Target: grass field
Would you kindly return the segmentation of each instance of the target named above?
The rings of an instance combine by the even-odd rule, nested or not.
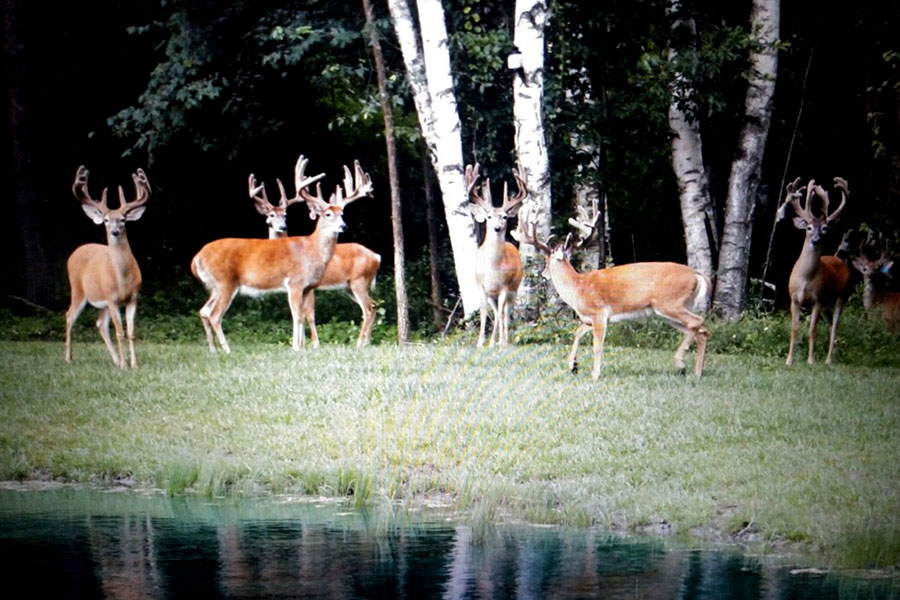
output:
[[[62,342],[0,340],[0,479],[49,477],[89,482],[123,479],[181,494],[234,495],[276,492],[345,496],[358,505],[369,506],[387,522],[412,517],[424,502],[444,503],[478,528],[500,520],[600,526],[623,530],[666,529],[714,540],[761,542],[767,552],[805,550],[815,563],[845,567],[897,567],[900,553],[900,368],[849,364],[783,367],[783,357],[721,353],[713,343],[702,380],[675,374],[671,351],[609,345],[602,379],[589,380],[590,343],[582,350],[583,373],[573,376],[564,369],[569,342],[519,344],[504,350],[472,348],[473,339],[362,348],[334,344],[296,354],[283,344],[234,342],[232,355],[210,355],[199,337],[192,343],[138,342],[138,371],[115,370],[94,331],[76,339],[74,365],[64,365]]]

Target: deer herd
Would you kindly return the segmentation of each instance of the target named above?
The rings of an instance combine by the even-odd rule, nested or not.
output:
[[[485,235],[475,254],[476,282],[482,294],[478,345],[508,345],[510,313],[523,278],[523,267],[518,248],[507,239],[507,232],[520,244],[530,245],[547,258],[542,276],[550,281],[561,299],[574,311],[580,321],[568,359],[569,370],[576,373],[579,342],[589,331],[593,337],[592,379],[600,377],[604,340],[609,323],[657,316],[685,335],[673,356],[677,367],[684,372],[686,351],[696,341],[695,375],[701,376],[710,333],[702,315],[708,309],[713,283],[707,276],[683,264],[668,262],[642,262],[580,272],[571,265],[572,252],[586,244],[594,235],[599,216],[581,209],[568,222],[572,229],[562,241],[540,239],[537,233],[542,216],[526,201],[528,194],[524,174],[513,169],[517,192],[510,198],[506,182],[500,207],[493,203],[489,178],[478,189],[479,164],[466,166],[467,210],[475,223],[484,225]],[[250,174],[247,189],[257,211],[267,219],[268,238],[221,238],[205,244],[190,262],[191,271],[210,294],[199,312],[210,351],[231,352],[221,324],[235,295],[286,292],[292,319],[292,348],[298,351],[305,345],[304,320],[309,324],[312,346],[319,344],[315,323],[315,290],[347,289],[363,313],[357,346],[369,344],[375,319],[375,303],[371,296],[381,257],[361,244],[336,242],[345,229],[344,208],[353,201],[374,195],[372,180],[356,160],[352,171],[345,166],[342,184],[325,201],[320,187],[324,174],[306,176],[307,159],[301,154],[294,169],[294,197],[288,198],[281,180],[276,180],[280,195],[277,206],[269,201],[263,184]],[[807,363],[813,363],[817,321],[824,310],[832,314],[826,363],[832,362],[838,321],[853,287],[848,261],[863,277],[865,309],[879,315],[894,332],[900,325],[900,294],[889,289],[887,278],[893,263],[884,247],[878,259],[872,260],[873,236],[852,255],[847,232],[836,255],[823,255],[822,241],[845,207],[849,196],[848,181],[836,176],[834,186],[841,196],[840,204],[832,211],[830,193],[813,181],[802,187],[799,178],[787,185],[780,216],[789,204],[795,213],[793,224],[805,232],[804,244],[791,272],[788,285],[791,319],[787,364],[791,365],[803,307],[811,309]],[[125,223],[141,218],[152,190],[146,174],[139,168],[132,176],[136,196],[128,202],[120,185],[118,209],[108,208],[106,188],[97,202],[88,193],[88,170],[78,167],[71,190],[92,222],[105,226],[107,243],[79,245],[66,262],[72,297],[66,316],[65,361],[72,362],[72,327],[87,303],[99,309],[97,328],[116,366],[126,368],[124,338],[127,333],[131,368],[136,368],[134,319],[142,280],[140,269],[127,240]],[[316,228],[307,236],[287,236],[287,207],[303,201]],[[485,333],[489,311],[494,323],[489,341]],[[112,319],[118,344],[114,345],[108,330]],[[124,332],[119,306],[124,304],[126,325]],[[813,212],[813,198],[819,199],[820,215]],[[517,217],[517,228],[508,232],[508,223]]]

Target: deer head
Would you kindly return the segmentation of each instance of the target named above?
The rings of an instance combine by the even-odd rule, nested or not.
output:
[[[796,214],[793,221],[795,228],[805,230],[807,242],[815,248],[819,248],[823,235],[827,233],[830,227],[844,209],[849,194],[847,181],[840,177],[835,177],[834,180],[836,188],[841,190],[842,198],[840,205],[833,212],[829,212],[830,199],[829,194],[812,180],[807,184],[805,204],[801,206],[800,201],[802,194],[790,189],[793,184],[789,184],[788,189],[790,199]],[[822,216],[817,216],[813,214],[810,202],[813,192],[822,202]]]
[[[95,200],[90,196],[88,189],[88,178],[89,172],[84,166],[80,166],[76,172],[76,176],[72,189],[74,195],[81,203],[82,208],[86,215],[97,225],[104,225],[108,234],[108,239],[112,242],[124,237],[125,227],[125,222],[138,220],[144,212],[146,203],[149,198],[151,191],[150,185],[146,175],[140,167],[132,176],[135,187],[135,198],[131,201],[125,201],[123,188],[119,185],[118,190],[120,204],[117,209],[110,209],[107,205],[107,187],[102,190],[100,202]]]

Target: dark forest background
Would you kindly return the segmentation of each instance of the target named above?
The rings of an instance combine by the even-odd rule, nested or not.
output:
[[[189,259],[207,242],[220,237],[264,237],[265,225],[247,196],[247,175],[254,172],[276,197],[275,177],[289,183],[298,154],[310,157],[309,173],[325,172],[333,185],[342,165],[358,158],[374,179],[376,197],[352,204],[342,240],[363,243],[383,256],[378,298],[390,308],[391,228],[383,123],[377,106],[375,74],[363,33],[365,22],[361,3],[308,1],[244,3],[129,1],[48,4],[10,0],[4,1],[4,44],[7,81],[3,192],[8,211],[2,222],[4,305],[34,304],[62,312],[67,303],[66,256],[81,243],[103,240],[103,231],[85,218],[70,191],[76,167],[87,165],[94,196],[104,186],[124,185],[131,194],[130,173],[145,168],[154,190],[145,216],[128,227],[130,242],[144,274],[144,296],[171,310],[196,311],[205,293],[189,273]],[[830,183],[836,174],[849,180],[851,197],[838,229],[878,227],[888,238],[897,239],[900,174],[900,3],[868,0],[852,3],[783,3],[775,113],[767,146],[754,228],[751,278],[759,278],[783,184],[797,177]],[[560,218],[570,211],[575,162],[566,137],[573,129],[592,131],[603,149],[597,181],[609,198],[612,256],[617,263],[654,259],[685,260],[678,197],[670,165],[663,67],[668,28],[663,1],[554,2],[548,37],[547,125],[553,171],[554,211]],[[502,177],[512,165],[511,75],[504,63],[512,48],[511,1],[445,0],[467,162],[481,161],[489,175]],[[723,202],[743,97],[741,32],[748,27],[749,3],[695,2],[707,72],[702,73],[701,122],[714,202]],[[375,2],[392,80],[398,130],[408,278],[414,327],[429,321],[427,233],[423,191],[426,184],[414,110],[403,81],[403,65],[383,4]],[[786,223],[777,228],[771,279],[782,291],[803,236]],[[586,66],[596,103],[582,111],[565,103],[566,67],[574,62]],[[441,235],[444,303],[455,302],[449,244]],[[304,234],[313,228],[302,209],[291,212],[291,234]],[[826,245],[826,253],[837,247],[840,231]],[[272,35],[277,28],[300,35]]]

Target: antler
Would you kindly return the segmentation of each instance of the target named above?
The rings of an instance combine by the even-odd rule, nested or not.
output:
[[[790,200],[796,214],[800,217],[808,221],[813,219],[811,212],[809,211],[810,199],[816,188],[815,180],[811,179],[806,187],[806,197],[805,206],[800,206],[800,199],[802,196],[802,190],[797,190],[791,191],[791,184],[787,187],[790,194]]]
[[[579,240],[574,247],[579,248],[583,246],[594,234],[596,230],[596,226],[600,216],[599,212],[595,203],[592,206],[593,216],[590,216],[585,208],[581,206],[577,206],[578,219],[572,218],[568,218],[568,223],[577,229],[580,234]]]
[[[465,176],[467,191],[467,195],[473,200],[476,205],[484,206],[488,204],[492,204],[490,200],[490,191],[488,182],[482,186],[486,191],[488,197],[486,201],[478,192],[476,185],[479,175],[479,170],[480,166],[477,162],[475,165],[467,165],[465,169]]]
[[[518,210],[520,205],[523,203],[527,196],[527,183],[524,175],[520,175],[520,171],[513,169],[512,173],[517,185],[517,194],[509,200],[507,190],[507,185],[504,181],[503,200],[502,209],[510,214]]]
[[[250,173],[248,180],[248,194],[250,198],[254,200],[257,211],[264,215],[266,215],[274,207],[268,199],[265,188],[264,183],[258,183],[254,174]]]
[[[324,173],[308,178],[305,175],[305,168],[308,163],[308,159],[301,154],[295,166],[295,184],[296,196],[307,202],[310,208],[310,218],[315,218],[316,213],[327,209],[328,203],[323,200],[321,193],[321,183],[316,183],[316,195],[314,196],[308,192],[306,188],[324,177]]]
[[[545,242],[540,241],[536,235],[537,220],[539,215],[539,211],[527,205],[520,210],[518,223],[516,229],[509,233],[512,237],[521,243],[532,245],[544,254],[549,255],[553,252],[548,243],[552,237]]]
[[[824,210],[827,223],[830,223],[836,219],[844,208],[849,194],[848,186],[848,182],[844,179],[840,177],[834,177],[835,187],[841,190],[842,194],[842,198],[841,203],[835,211],[828,215],[828,211],[827,192],[826,195]]]
[[[77,169],[75,179],[73,183],[72,190],[75,197],[83,204],[96,207],[104,211],[107,209],[107,188],[104,188],[101,195],[101,200],[98,202],[91,197],[88,190],[88,178],[89,172],[83,164]]]
[[[350,169],[345,165],[344,167],[343,192],[340,186],[336,186],[336,192],[330,197],[330,203],[339,206],[343,208],[350,203],[362,197],[373,195],[373,185],[371,181],[371,177],[362,168],[358,160],[354,160],[354,171],[352,175]]]

